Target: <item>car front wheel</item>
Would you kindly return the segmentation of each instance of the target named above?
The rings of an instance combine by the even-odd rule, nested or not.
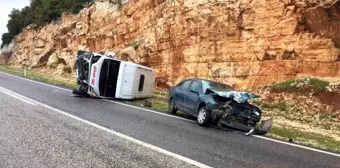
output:
[[[205,126],[209,123],[211,119],[211,115],[206,108],[207,107],[202,106],[204,107],[200,107],[198,111],[197,121],[199,125],[204,126]]]

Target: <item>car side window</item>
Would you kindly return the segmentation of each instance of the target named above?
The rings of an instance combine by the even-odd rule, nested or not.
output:
[[[177,85],[175,86],[180,88],[184,82],[181,82],[177,84]]]
[[[189,81],[186,81],[182,84],[181,89],[187,91],[189,91],[189,87],[191,83],[190,79]]]
[[[193,81],[190,87],[190,91],[191,90],[195,91],[199,93],[201,92],[200,85],[198,81]]]

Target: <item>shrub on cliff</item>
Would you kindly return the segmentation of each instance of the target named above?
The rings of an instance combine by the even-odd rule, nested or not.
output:
[[[12,41],[10,40],[14,39],[14,36],[9,33],[4,33],[2,36],[2,43],[0,48],[2,48],[0,49],[5,48],[3,47],[7,45]]]
[[[6,45],[10,43],[14,38],[17,35],[26,27],[31,24],[34,23],[39,26],[43,26],[43,25],[59,18],[60,18],[62,13],[64,12],[77,13],[83,8],[83,4],[93,1],[91,0],[31,0],[30,6],[23,8],[22,10],[14,9],[12,11],[9,15],[9,20],[7,26],[9,32],[2,35],[2,39],[3,43],[2,42],[1,48]]]
[[[290,80],[286,81],[277,83],[275,83],[270,86],[269,87],[272,92],[296,92],[307,93],[312,92],[315,94],[322,92],[320,91],[325,91],[329,85],[329,83],[330,82],[315,78],[302,78],[304,79]]]

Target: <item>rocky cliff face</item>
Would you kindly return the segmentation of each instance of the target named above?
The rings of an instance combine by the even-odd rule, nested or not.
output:
[[[78,15],[64,14],[62,19],[39,29],[29,26],[17,39],[12,64],[19,66],[25,65],[43,70],[63,73],[64,66],[73,66],[75,55],[79,49],[86,49],[92,51],[116,51],[120,58],[149,66],[157,70],[157,85],[161,87],[167,87],[185,78],[196,77],[211,79],[227,83],[234,86],[250,88],[278,81],[292,79],[303,76],[339,78],[340,74],[339,49],[335,46],[340,46],[340,3],[336,0],[323,1],[312,0],[186,0],[132,0],[121,6],[111,1],[98,2],[92,6],[86,8]],[[56,60],[53,67],[47,65],[52,58]]]
[[[3,64],[5,64],[7,61],[6,57],[4,55],[0,54],[0,65]]]
[[[5,64],[7,64],[10,60],[11,55],[13,54],[13,50],[15,47],[15,43],[13,42],[11,43],[10,44],[3,47],[0,51],[0,65]]]

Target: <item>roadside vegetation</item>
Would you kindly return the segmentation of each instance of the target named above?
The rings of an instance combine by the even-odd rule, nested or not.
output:
[[[315,78],[302,78],[304,79],[292,80],[285,81],[283,82],[275,83],[266,87],[268,88],[273,92],[302,92],[300,93],[307,92],[312,92],[313,94],[317,94],[323,91],[327,91],[326,90],[329,85],[329,82]]]
[[[18,69],[16,68],[7,67],[9,66],[0,65],[0,71],[8,73],[14,75],[27,78],[30,79],[43,82],[61,86],[65,86],[71,88],[76,88],[78,87],[75,82],[75,79],[68,76],[58,76],[51,74],[47,74],[45,73],[43,74],[39,72],[31,70],[27,70],[26,73],[26,77],[23,68]]]
[[[284,102],[266,102],[265,100],[261,102],[255,102],[263,111],[263,117],[269,119],[273,119],[274,124],[268,136],[274,137],[280,139],[287,141],[291,141],[305,145],[317,147],[334,151],[340,151],[340,125],[339,121],[335,120],[335,114],[329,113],[318,113],[314,114],[310,113],[310,111],[299,108],[295,105]]]
[[[338,118],[340,114],[334,111],[324,112],[309,108],[296,102],[297,101],[304,102],[298,99],[294,101],[276,99],[275,96],[279,97],[283,93],[291,94],[294,88],[298,90],[300,89],[305,91],[307,90],[304,86],[308,88],[313,92],[316,88],[321,95],[323,91],[327,91],[328,82],[317,79],[300,79],[302,80],[289,81],[278,83],[265,87],[265,90],[271,94],[268,94],[275,97],[265,97],[251,101],[263,110],[263,115],[264,119],[273,119],[274,124],[267,136],[291,142],[324,149],[340,152],[340,123]],[[151,98],[147,100],[141,100],[125,101],[125,103],[141,107],[153,109],[160,112],[167,112],[168,108],[168,92],[164,91],[156,90]],[[52,84],[65,86],[71,88],[76,88],[75,79],[65,76],[56,77],[55,75],[46,75],[32,70],[27,72],[26,78],[40,81]],[[23,69],[17,69],[4,66],[0,66],[0,71],[6,72],[15,75],[24,77]],[[178,111],[177,116],[188,117],[183,113]],[[299,90],[297,93],[306,94],[310,94],[310,92],[302,93]],[[308,86],[311,85],[316,86],[312,88]],[[259,95],[265,95],[261,91]]]
[[[274,120],[275,128],[274,126],[269,135],[280,139],[291,140],[298,143],[319,147],[325,149],[336,151],[340,152],[340,114],[339,97],[340,95],[338,87],[332,85],[327,81],[314,78],[302,78],[304,79],[292,80],[272,84],[257,90],[257,91],[261,96],[261,98],[252,102],[259,106],[263,111],[263,115]]]
[[[63,12],[67,12],[76,14],[83,8],[83,4],[93,1],[91,0],[35,0],[31,0],[30,6],[28,6],[20,10],[14,8],[9,15],[9,20],[7,26],[9,32],[2,35],[2,41],[1,48],[11,43],[15,36],[19,34],[23,29],[32,24],[34,24],[33,28],[34,27],[40,27],[52,21],[58,20],[61,16]]]
[[[284,140],[291,141],[289,142],[294,142],[308,146],[312,147],[316,147],[324,149],[333,151],[338,152],[340,151],[340,141],[335,140],[331,137],[315,133],[312,133],[301,131],[297,129],[292,128],[278,127],[276,126],[271,129],[271,132],[267,135],[269,136]]]

